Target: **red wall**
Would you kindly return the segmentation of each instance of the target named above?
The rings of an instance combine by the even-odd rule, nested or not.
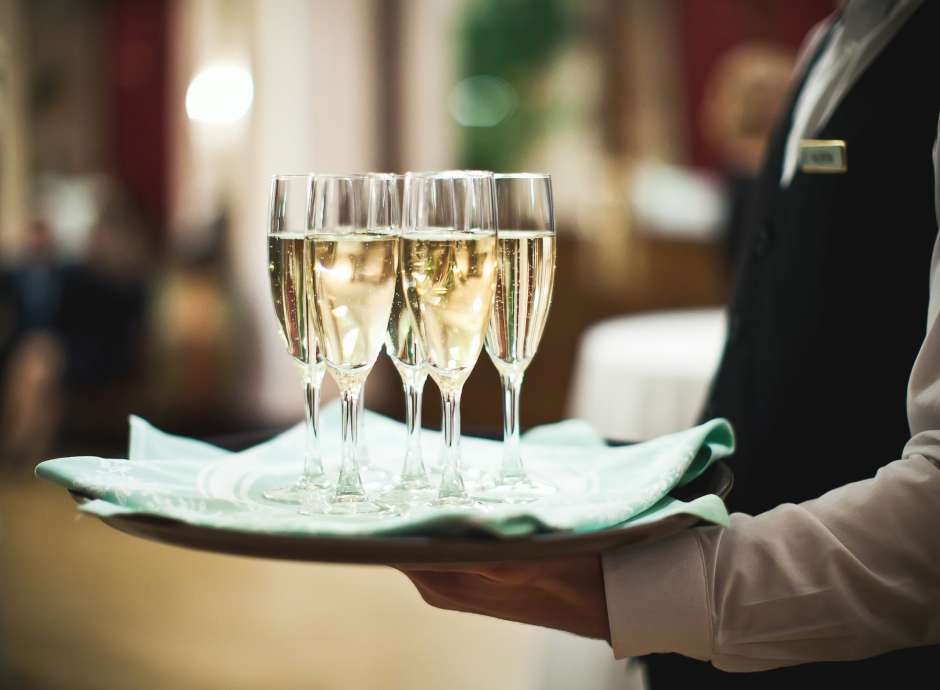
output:
[[[109,30],[109,51],[113,156],[116,174],[129,191],[152,226],[160,233],[167,214],[168,135],[167,108],[169,61],[168,47],[169,9],[172,3],[161,0],[112,0]]]

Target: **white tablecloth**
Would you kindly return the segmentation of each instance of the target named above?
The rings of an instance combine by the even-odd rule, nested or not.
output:
[[[659,312],[613,319],[598,323],[586,331],[580,343],[569,410],[570,415],[587,421],[602,434],[611,439],[641,441],[685,428],[694,423],[701,411],[711,379],[717,367],[725,339],[726,321],[724,311],[719,309]]]

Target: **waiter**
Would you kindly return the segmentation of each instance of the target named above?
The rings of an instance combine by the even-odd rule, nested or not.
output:
[[[434,605],[553,627],[610,641],[618,657],[671,651],[683,656],[650,656],[653,690],[709,679],[722,687],[816,687],[827,680],[901,683],[906,687],[936,687],[939,651],[940,637],[940,251],[937,244],[940,186],[938,168],[940,2],[923,0],[851,0],[808,38],[793,98],[773,137],[754,200],[744,261],[730,312],[728,342],[704,415],[729,417],[739,437],[730,528],[700,527],[652,544],[627,547],[602,555],[547,563],[407,572],[426,600]],[[724,671],[776,671],[758,676],[719,674]],[[853,665],[812,663],[864,659]]]

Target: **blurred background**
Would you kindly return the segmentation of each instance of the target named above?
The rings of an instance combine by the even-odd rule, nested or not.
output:
[[[133,540],[76,513],[66,493],[32,478],[34,464],[48,457],[87,454],[121,457],[126,451],[128,413],[138,414],[171,432],[206,437],[287,427],[302,415],[299,381],[279,338],[267,283],[264,233],[269,182],[272,173],[471,168],[547,171],[554,177],[559,262],[553,307],[538,355],[527,373],[522,415],[524,428],[578,415],[609,437],[639,440],[693,423],[724,340],[723,306],[732,284],[749,187],[788,90],[799,46],[807,31],[834,9],[828,0],[0,0],[0,658],[0,688],[590,688],[641,687],[639,666],[613,662],[607,645],[517,625],[433,610],[392,570],[297,565],[203,554]],[[462,397],[465,432],[495,433],[500,423],[499,378],[484,354]],[[369,380],[367,406],[400,419],[403,408],[397,375],[384,357]],[[433,428],[440,417],[436,389],[427,386],[424,422]]]

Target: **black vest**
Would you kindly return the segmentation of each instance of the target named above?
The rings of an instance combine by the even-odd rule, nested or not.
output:
[[[704,415],[729,417],[739,437],[731,509],[759,513],[783,502],[801,502],[849,482],[873,476],[879,467],[898,458],[910,434],[906,413],[906,389],[912,366],[925,334],[931,252],[937,235],[932,147],[937,135],[940,84],[932,74],[937,61],[938,2],[926,1],[860,77],[816,138],[845,140],[849,170],[841,175],[797,172],[787,189],[779,186],[783,152],[792,112],[780,122],[762,173],[730,313],[728,342]]]
[[[926,0],[860,76],[816,138],[846,141],[848,169],[844,174],[796,173],[787,189],[779,186],[785,143],[791,125],[793,104],[776,129],[759,181],[729,316],[729,337],[703,416],[730,418],[737,434],[738,450],[732,461],[736,482],[729,501],[730,510],[758,513],[785,502],[801,502],[851,482],[873,476],[880,467],[899,458],[910,434],[906,413],[906,390],[912,366],[926,331],[930,260],[937,233],[932,147],[937,136],[940,90],[936,74],[940,2]],[[689,682],[713,681],[719,687],[791,687],[795,683],[884,679],[909,687],[936,687],[940,650],[929,648],[902,652],[850,664],[816,664],[761,674],[723,674],[699,662],[672,657],[651,657],[651,688],[661,690]],[[933,672],[922,680],[910,674],[917,661],[932,658]]]

